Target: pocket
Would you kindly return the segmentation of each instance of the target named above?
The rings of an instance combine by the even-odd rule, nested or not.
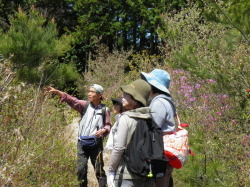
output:
[[[80,136],[80,141],[81,145],[85,148],[90,148],[88,149],[92,148],[96,148],[98,145],[98,138],[94,136]]]

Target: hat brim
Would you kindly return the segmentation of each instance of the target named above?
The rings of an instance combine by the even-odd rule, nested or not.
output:
[[[121,101],[119,99],[111,98],[113,105],[115,105],[117,103],[121,103]]]
[[[141,72],[141,78],[145,80],[151,85],[164,92],[165,93],[170,94],[169,90],[163,85],[159,82],[157,81],[155,77],[151,75],[144,72]]]
[[[121,90],[126,93],[130,94],[134,99],[140,102],[145,106],[147,105],[147,101],[142,97],[141,97],[139,93],[129,85],[123,85],[125,86],[121,86]]]

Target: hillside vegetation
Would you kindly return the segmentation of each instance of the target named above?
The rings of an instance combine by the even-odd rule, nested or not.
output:
[[[58,98],[45,92],[44,88],[49,85],[56,87],[84,99],[89,85],[95,83],[101,84],[105,89],[103,102],[112,108],[111,97],[117,97],[121,96],[120,86],[128,83],[140,77],[140,71],[149,72],[156,68],[164,69],[170,73],[171,79],[170,92],[177,106],[177,110],[182,123],[189,123],[190,145],[195,155],[190,157],[184,168],[174,171],[173,175],[175,186],[212,186],[240,186],[250,186],[249,172],[250,166],[250,157],[249,153],[250,135],[249,129],[250,119],[250,67],[249,24],[248,14],[244,14],[245,9],[249,8],[249,3],[245,1],[245,7],[241,9],[246,18],[235,16],[231,19],[226,19],[222,11],[230,18],[239,5],[233,1],[229,1],[236,6],[230,8],[230,4],[224,5],[222,0],[217,4],[198,4],[204,1],[196,1],[186,6],[161,13],[161,27],[154,30],[161,42],[158,47],[158,52],[154,53],[148,48],[138,51],[132,48],[125,49],[121,48],[112,49],[97,38],[91,40],[94,44],[95,52],[89,52],[85,64],[78,64],[79,55],[75,61],[78,52],[74,51],[77,33],[59,37],[55,21],[42,19],[35,9],[31,9],[29,15],[21,10],[11,21],[12,26],[8,29],[2,31],[0,38],[0,172],[0,185],[7,186],[77,186],[76,169],[76,146],[71,140],[71,135],[67,127],[79,115],[65,104],[58,104]],[[40,47],[39,40],[43,41]]]

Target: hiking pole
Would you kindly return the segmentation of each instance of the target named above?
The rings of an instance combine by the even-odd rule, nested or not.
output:
[[[101,150],[98,155],[99,169],[100,173],[100,177],[102,177],[101,164],[101,152],[102,154]]]

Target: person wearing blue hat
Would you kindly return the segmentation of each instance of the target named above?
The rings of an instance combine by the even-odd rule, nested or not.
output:
[[[141,72],[141,78],[146,81],[151,85],[150,102],[149,106],[151,109],[152,118],[156,123],[162,129],[163,133],[174,132],[176,131],[175,127],[175,123],[174,119],[175,115],[175,105],[171,97],[169,90],[170,83],[171,81],[169,73],[163,70],[159,69],[154,69],[153,71],[149,73]],[[155,187],[167,187],[172,186],[172,181],[171,174],[173,170],[173,168],[169,165],[168,164],[166,172],[164,176],[160,178],[156,178]]]

